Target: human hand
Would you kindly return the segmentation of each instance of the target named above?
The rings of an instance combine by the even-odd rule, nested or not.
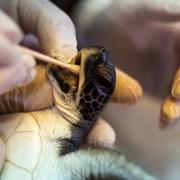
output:
[[[76,43],[75,32],[74,27],[69,17],[63,12],[55,6],[46,0],[42,1],[27,1],[29,2],[23,0],[19,1],[10,1],[1,0],[0,5],[1,9],[11,17],[9,17],[2,12],[0,13],[1,21],[1,29],[0,34],[1,42],[0,47],[2,52],[0,58],[1,64],[0,95],[18,86],[24,85],[32,81],[36,73],[34,69],[35,62],[33,57],[22,54],[16,47],[15,44],[17,44],[23,40],[24,44],[31,46],[35,42],[39,42],[42,51],[47,54],[58,59],[66,61],[71,60],[76,53]],[[27,34],[34,34],[33,38],[28,39]],[[24,31],[25,35],[23,39],[22,31]],[[12,21],[14,20],[17,24]]]
[[[20,42],[23,37],[21,30],[16,25],[9,17],[2,12],[0,10],[0,47],[1,51],[0,56],[0,94],[2,94],[18,86],[24,85],[32,80],[35,76],[35,71],[33,68],[35,64],[35,63],[34,59],[30,56],[26,55],[20,53],[16,47],[16,45]]]
[[[4,0],[0,0],[0,4],[3,10],[13,18],[26,34],[32,34],[36,37],[39,42],[41,51],[46,54],[62,61],[68,61],[73,58],[77,52],[76,44],[77,45],[74,26],[71,20],[62,10],[58,8],[50,2],[46,0],[33,0],[29,1],[23,0],[18,1]]]

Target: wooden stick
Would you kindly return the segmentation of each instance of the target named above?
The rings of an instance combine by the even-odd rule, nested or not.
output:
[[[39,60],[50,63],[60,66],[62,68],[64,68],[78,75],[79,75],[80,69],[80,67],[78,65],[70,64],[65,63],[58,60],[50,57],[41,53],[30,49],[25,47],[23,47],[19,45],[18,47],[20,50],[21,51],[26,54],[28,54],[34,57]]]

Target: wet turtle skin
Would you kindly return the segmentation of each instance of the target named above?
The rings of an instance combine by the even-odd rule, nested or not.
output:
[[[6,153],[4,159],[4,165],[1,169],[0,180],[10,180],[14,179],[23,180],[60,180],[102,179],[145,180],[155,180],[150,176],[137,166],[129,161],[119,153],[111,150],[97,149],[84,149],[80,148],[84,141],[86,136],[99,116],[107,102],[113,92],[115,85],[115,68],[108,53],[104,48],[98,47],[90,47],[81,50],[71,63],[80,65],[80,73],[79,77],[66,70],[50,64],[37,66],[37,77],[32,83],[24,87],[18,88],[5,94],[0,97],[0,139],[4,142],[0,144],[6,148]]]

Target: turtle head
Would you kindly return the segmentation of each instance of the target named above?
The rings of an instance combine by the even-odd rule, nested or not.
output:
[[[71,73],[66,69],[60,68],[54,65],[48,65],[48,76],[51,83],[52,82],[55,105],[60,113],[66,121],[70,123],[70,131],[71,136],[67,138],[59,138],[59,144],[61,144],[60,153],[62,155],[74,151],[78,149],[82,143],[85,137],[95,122],[102,111],[107,102],[114,90],[115,86],[115,68],[108,53],[104,48],[98,47],[89,47],[81,50],[70,63],[75,64],[80,66],[80,71],[79,76]]]
[[[65,104],[66,108],[68,106],[72,108],[73,110],[78,112],[81,117],[88,120],[94,120],[100,113],[113,92],[115,85],[115,68],[108,53],[104,48],[100,47],[89,47],[81,50],[73,59],[71,63],[75,64],[80,66],[80,72],[79,77],[65,69],[59,67],[55,65],[48,65],[48,75],[57,93],[60,100],[59,104]]]
[[[80,66],[80,74],[76,96],[76,103],[79,109],[81,115],[84,119],[92,121],[93,120],[97,119],[98,116],[112,94],[114,90],[115,86],[115,68],[112,62],[108,52],[103,48],[101,47],[88,47],[90,48],[85,48],[80,51],[74,59],[74,64],[79,64]]]

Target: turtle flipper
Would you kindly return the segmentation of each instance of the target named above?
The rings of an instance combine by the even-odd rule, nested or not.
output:
[[[91,179],[98,180],[153,180],[157,179],[147,173],[141,168],[134,163],[126,159],[127,158],[118,152],[112,150],[104,149],[93,149],[89,148],[91,149],[85,149],[74,152],[60,158],[56,165],[57,171],[58,177],[62,179],[63,180],[70,180],[74,179],[75,176],[77,180],[83,180],[81,179],[89,180],[93,180]]]

